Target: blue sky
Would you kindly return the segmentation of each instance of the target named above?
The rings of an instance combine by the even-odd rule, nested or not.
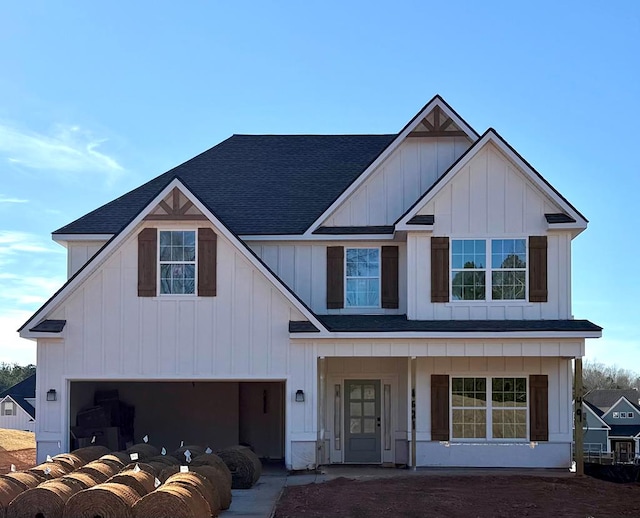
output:
[[[640,113],[640,5],[637,1],[493,2],[264,1],[260,2],[175,1],[97,2],[59,0],[0,3],[0,361],[35,362],[35,345],[16,336],[15,329],[66,280],[65,249],[51,241],[50,232],[236,133],[396,133],[436,92],[442,95],[479,133],[492,126],[590,220],[590,226],[573,244],[573,307],[575,318],[588,318],[605,328],[603,339],[587,341],[587,358],[640,371],[640,343],[635,328],[639,308],[640,276],[633,266],[640,249],[637,238],[640,173],[636,154]]]

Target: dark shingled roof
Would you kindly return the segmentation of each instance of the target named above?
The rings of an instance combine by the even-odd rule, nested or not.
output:
[[[329,227],[321,226],[312,233],[316,234],[339,235],[352,234],[394,234],[394,226],[347,226]]]
[[[174,178],[178,178],[227,226],[236,234],[302,234],[398,135],[234,135],[223,142],[128,193],[57,230],[53,234],[117,234]]]
[[[640,433],[640,425],[610,425],[611,429],[609,432],[609,437],[613,436],[620,437],[634,437]]]
[[[60,333],[64,328],[66,324],[66,320],[43,320],[34,327],[29,329],[30,332],[41,332]]]
[[[548,213],[544,215],[546,219],[549,224],[572,223],[576,223],[575,219],[563,213]]]
[[[332,332],[493,332],[497,333],[506,332],[585,332],[602,331],[600,327],[586,320],[428,320],[408,320],[406,315],[315,315]],[[290,332],[310,332],[314,330],[295,325],[293,331],[290,321]]]
[[[435,219],[434,215],[417,215],[413,217],[407,222],[407,224],[412,225],[433,225],[434,223],[434,219]]]
[[[584,399],[596,407],[606,412],[611,407],[622,397],[624,396],[627,400],[640,409],[640,391],[633,389],[595,389],[585,394]]]
[[[36,374],[33,374],[20,382],[0,393],[0,400],[8,396],[15,400],[31,417],[35,419],[35,408],[30,403],[25,400],[25,398],[35,398],[36,394]]]
[[[583,404],[584,404],[590,408],[598,417],[602,417],[605,413],[600,409],[591,403],[585,398],[583,400]]]

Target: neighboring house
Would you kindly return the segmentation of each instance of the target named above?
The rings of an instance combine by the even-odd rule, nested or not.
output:
[[[247,443],[262,457],[282,458],[288,468],[303,469],[326,463],[371,463],[387,465],[569,467],[572,458],[572,359],[584,356],[586,338],[601,337],[601,328],[585,320],[573,320],[571,305],[571,241],[587,228],[587,220],[492,128],[480,135],[437,95],[396,135],[237,135],[54,232],[53,239],[67,247],[69,281],[20,328],[21,337],[37,340],[39,384],[37,440],[39,460],[70,446],[69,427],[75,425],[78,411],[92,404],[95,392],[117,391],[121,400],[135,407],[134,434],[161,446],[176,447],[182,441],[220,446]],[[57,401],[45,401],[46,390],[57,390]]]
[[[20,382],[0,393],[0,428],[22,430],[33,432],[35,431],[35,409],[36,387],[36,374],[33,374]]]
[[[585,395],[583,400],[586,419],[585,425],[583,426],[585,450],[590,451],[600,451],[615,454],[615,459],[620,462],[630,462],[640,453],[640,392],[634,389],[627,390],[609,389],[596,389]]]

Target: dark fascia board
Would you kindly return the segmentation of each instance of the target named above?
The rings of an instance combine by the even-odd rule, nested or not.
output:
[[[301,333],[320,332],[320,330],[310,322],[306,321],[289,321],[289,333]]]
[[[394,226],[349,226],[327,227],[323,226],[315,230],[312,234],[339,235],[355,235],[362,234],[366,235],[371,234],[394,234]]]
[[[600,332],[602,328],[586,320],[408,320],[406,315],[316,315],[331,332],[458,332],[462,333],[485,332],[580,332],[584,331],[593,332]]]
[[[576,221],[575,219],[563,213],[548,213],[544,215],[546,219],[549,224],[575,223]]]
[[[44,320],[28,330],[31,332],[56,333],[62,332],[66,324],[66,320]]]
[[[434,215],[416,215],[407,222],[408,225],[434,225],[435,217]]]

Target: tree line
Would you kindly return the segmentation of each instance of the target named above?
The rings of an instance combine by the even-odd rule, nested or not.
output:
[[[12,364],[3,362],[0,365],[0,392],[1,392],[27,378],[36,372],[36,366],[32,364],[21,366],[15,363]]]
[[[600,362],[586,360],[583,365],[583,385],[585,393],[591,390],[598,389],[635,389],[640,390],[640,373],[615,366],[606,365]]]

